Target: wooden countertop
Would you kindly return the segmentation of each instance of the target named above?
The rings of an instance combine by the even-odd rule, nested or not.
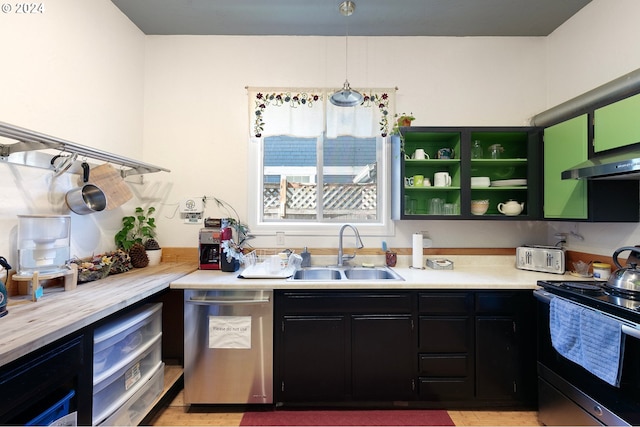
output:
[[[27,302],[17,305],[8,305],[9,313],[0,319],[0,328],[2,328],[2,338],[0,342],[0,367],[95,322],[153,295],[168,289],[170,283],[196,270],[197,266],[192,263],[162,263],[157,266],[135,269],[125,273],[109,276],[104,279],[79,285],[76,289],[70,291],[58,290],[48,293],[46,290],[44,295],[38,302]]]

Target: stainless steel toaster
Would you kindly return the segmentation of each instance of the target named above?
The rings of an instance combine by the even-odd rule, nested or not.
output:
[[[525,245],[516,249],[516,268],[524,270],[561,274],[565,274],[565,253],[563,249],[552,246],[530,245]]]

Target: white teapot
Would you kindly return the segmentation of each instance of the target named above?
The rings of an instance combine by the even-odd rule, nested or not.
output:
[[[514,216],[519,215],[523,211],[524,207],[524,202],[520,203],[514,200],[510,200],[504,203],[499,203],[497,207],[499,212],[505,215]]]

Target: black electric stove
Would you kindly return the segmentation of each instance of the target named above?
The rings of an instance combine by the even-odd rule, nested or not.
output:
[[[537,281],[539,288],[534,291],[537,302],[537,342],[539,401],[538,415],[541,422],[546,425],[640,425],[640,366],[637,362],[640,358],[640,295],[608,287],[606,282],[577,280],[561,280]],[[620,320],[626,337],[621,358],[623,364],[621,381],[619,387],[608,384],[579,365],[561,356],[552,345],[549,326],[550,310],[550,301],[556,297],[567,299]]]
[[[558,280],[546,280],[536,283],[540,286],[547,292],[570,299],[574,301],[593,308],[636,323],[640,323],[640,294],[635,293],[613,288],[607,286],[607,282],[600,281]]]

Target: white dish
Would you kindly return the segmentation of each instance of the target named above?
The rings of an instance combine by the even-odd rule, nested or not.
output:
[[[480,188],[485,188],[490,186],[491,182],[489,177],[471,177],[471,187]]]
[[[527,184],[527,180],[525,179],[511,179],[507,180],[501,180],[491,181],[491,186],[495,187],[510,186],[526,186]]]

